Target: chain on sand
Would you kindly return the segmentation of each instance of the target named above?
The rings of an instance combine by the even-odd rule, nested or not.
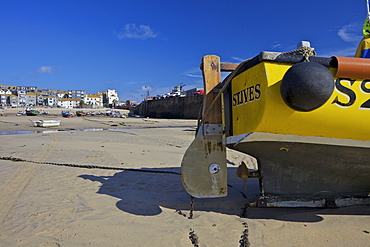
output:
[[[8,156],[9,157],[0,156],[0,160],[6,160],[14,162],[23,162],[39,164],[44,164],[60,166],[71,167],[90,169],[102,169],[117,170],[128,171],[139,172],[158,173],[162,173],[180,175],[180,173],[171,171],[157,171],[149,170],[131,169],[115,167],[102,166],[92,165],[68,164],[62,163],[46,162],[42,162],[29,160]],[[250,245],[248,238],[249,234],[247,222],[243,222],[244,229],[243,233],[239,242],[241,247],[249,247]],[[197,235],[194,230],[190,229],[189,238],[195,247],[199,247],[199,239]],[[193,219],[194,203],[194,197],[191,197],[190,208],[190,212],[189,219]]]
[[[195,234],[193,229],[190,229],[189,235],[189,239],[190,239],[194,247],[199,247],[199,242],[198,237],[196,233]]]
[[[244,230],[242,236],[241,234],[241,238],[239,242],[240,243],[240,247],[249,247],[250,245],[249,238],[248,240],[249,234],[249,230],[247,222],[244,222],[242,223],[245,229]]]
[[[194,198],[195,197],[191,196],[190,206],[189,219],[193,219],[194,204]]]
[[[172,171],[162,171],[146,170],[127,168],[112,167],[104,166],[91,165],[71,164],[62,163],[46,162],[41,162],[23,159],[9,156],[10,157],[0,157],[0,160],[7,160],[15,162],[25,162],[39,164],[44,164],[60,166],[71,167],[81,168],[92,169],[98,169],[115,170],[128,171],[137,172],[158,173],[164,173],[169,174],[180,175],[180,173]]]
[[[246,221],[243,221],[242,224],[244,228],[244,229],[239,241],[240,247],[250,247],[249,236],[249,229],[248,225]],[[189,237],[190,240],[194,247],[199,247],[199,238],[192,228],[190,228]],[[192,219],[193,217],[194,205],[194,198],[195,197],[191,196],[190,210],[190,214],[189,219]],[[242,218],[246,218],[247,209],[247,205],[246,203],[242,209],[242,213],[240,217]]]

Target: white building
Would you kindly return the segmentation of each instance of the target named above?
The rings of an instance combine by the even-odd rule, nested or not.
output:
[[[80,103],[81,99],[77,99],[63,98],[64,99],[60,99],[60,101],[58,103],[59,106],[63,108],[75,108],[80,106]]]
[[[79,99],[83,100],[85,96],[86,92],[85,90],[68,90],[68,98],[75,99]]]
[[[61,100],[59,97],[55,96],[49,96],[45,98],[47,99],[47,105],[51,107],[54,107],[59,105],[59,101]]]
[[[9,90],[0,89],[0,94],[5,95],[10,95],[13,93]]]
[[[25,100],[26,106],[35,106],[37,103],[37,98],[35,93],[27,92],[25,95]]]
[[[93,108],[99,108],[103,106],[103,102],[102,95],[97,94],[93,95],[90,94],[86,94],[84,99],[84,103],[87,105],[92,107]]]
[[[57,97],[61,99],[64,98],[68,97],[68,92],[60,91],[57,92]]]
[[[108,90],[103,92],[103,103],[106,104],[110,107],[115,103],[113,102],[119,101],[118,94],[116,91],[117,90],[109,89]]]

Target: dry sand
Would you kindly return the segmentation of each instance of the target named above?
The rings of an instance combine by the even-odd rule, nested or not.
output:
[[[243,195],[243,180],[235,176],[236,168],[243,159],[251,169],[255,166],[250,157],[228,150],[229,196],[219,199],[195,199],[194,219],[189,219],[190,198],[182,186],[180,176],[175,174],[76,168],[46,164],[0,160],[0,246],[194,246],[189,238],[191,228],[200,246],[242,246],[239,242],[243,237],[250,246],[370,246],[370,207],[351,207],[334,209],[280,208],[245,208],[246,203],[253,201],[258,192],[258,183],[256,179],[247,179],[247,199]],[[5,116],[0,117],[0,157],[10,156],[38,162],[51,162],[62,164],[92,165],[155,171],[179,172],[182,156],[194,137],[196,120],[180,120],[96,117],[76,117],[64,120],[60,116],[61,109],[48,110],[54,115],[39,117],[15,116],[16,109],[7,109]],[[59,127],[48,129],[32,127],[30,120],[61,119],[63,123]],[[245,209],[245,217],[240,217]]]

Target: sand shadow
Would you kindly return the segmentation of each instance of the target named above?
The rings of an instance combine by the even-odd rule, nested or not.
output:
[[[120,199],[116,204],[117,208],[125,212],[137,215],[148,216],[154,216],[162,213],[162,207],[172,209],[187,218],[190,207],[190,197],[184,189],[182,185],[180,175],[165,173],[135,172],[129,171],[116,172],[113,176],[80,175],[81,178],[93,181],[99,181],[101,185],[97,193],[112,196]],[[318,222],[323,220],[322,215],[328,214],[333,215],[366,215],[370,214],[370,207],[354,207],[330,209],[292,208],[256,208],[246,207],[247,204],[253,202],[258,197],[259,193],[258,179],[251,179],[247,180],[247,190],[244,192],[243,180],[235,177],[236,168],[228,167],[228,197],[209,199],[195,199],[195,211],[202,211],[215,212],[229,215],[242,216],[252,219],[272,219],[295,222]],[[180,173],[180,168],[164,168],[160,169],[149,169],[153,171],[175,172]]]
[[[176,174],[122,171],[116,173],[112,176],[81,175],[78,177],[93,181],[99,181],[101,185],[97,193],[108,195],[121,199],[115,205],[123,211],[137,215],[153,216],[162,212],[161,207],[171,208],[180,212],[185,211],[190,209],[190,197],[183,187],[181,181],[181,176]],[[258,184],[252,185],[247,185],[250,189],[247,195],[244,191],[243,179],[238,178],[231,178],[235,173],[236,168],[228,168],[229,181],[228,196],[223,198],[205,199],[195,199],[195,210],[204,211],[210,211],[233,215],[240,215],[247,201],[245,194],[249,198],[258,196]],[[149,169],[152,171],[175,172],[180,173],[180,168],[169,168],[165,169]],[[234,179],[235,182],[230,184]]]
[[[196,128],[192,129],[185,129],[182,131],[189,132],[196,132]],[[194,135],[195,137],[195,134]]]

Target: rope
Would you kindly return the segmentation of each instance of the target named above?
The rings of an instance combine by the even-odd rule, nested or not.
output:
[[[301,55],[305,57],[304,62],[309,62],[309,58],[310,56],[315,57],[316,55],[316,53],[313,48],[304,46],[301,47],[295,50],[288,52],[283,52],[282,54],[299,55]]]

